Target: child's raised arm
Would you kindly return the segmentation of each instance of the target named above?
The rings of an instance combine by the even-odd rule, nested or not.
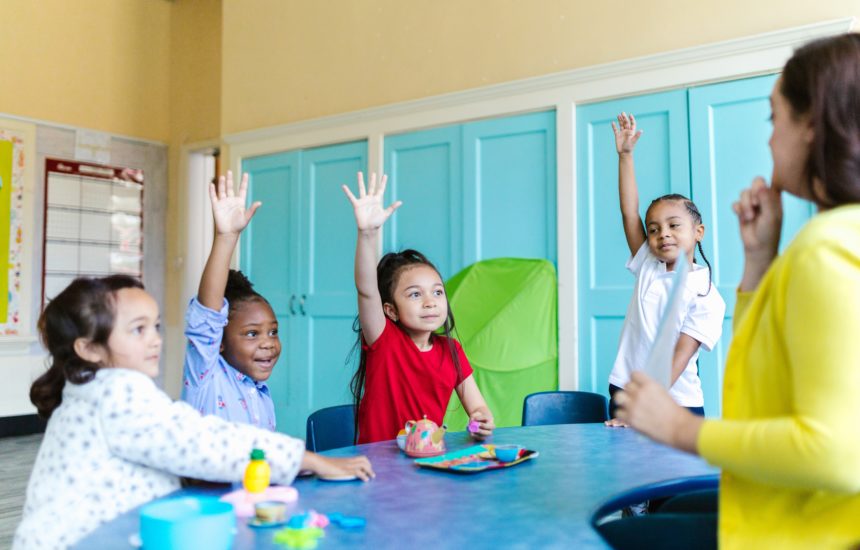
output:
[[[643,131],[637,131],[635,117],[622,112],[618,117],[618,125],[614,122],[610,123],[615,137],[616,147],[619,158],[619,196],[624,230],[627,242],[632,255],[634,255],[645,241],[646,236],[642,220],[639,214],[639,200],[633,158],[633,150]]]
[[[376,174],[372,174],[367,190],[362,172],[357,174],[359,195],[357,199],[346,185],[341,186],[353,207],[357,228],[357,240],[355,260],[355,280],[358,296],[359,321],[365,342],[369,345],[373,344],[382,333],[385,326],[385,317],[377,283],[377,254],[380,229],[385,222],[402,203],[398,201],[383,209],[383,197],[388,177],[384,174],[378,184]]]
[[[261,203],[256,201],[249,208],[245,209],[248,181],[248,174],[243,174],[238,194],[234,192],[232,173],[228,171],[226,181],[224,176],[219,177],[217,185],[209,183],[209,195],[212,206],[215,229],[213,245],[202,275],[198,291],[198,300],[203,306],[217,311],[222,308],[225,289],[228,277],[230,260],[241,233],[247,225]]]

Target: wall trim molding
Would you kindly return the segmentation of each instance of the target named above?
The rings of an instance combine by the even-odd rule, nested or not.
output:
[[[511,96],[556,90],[612,78],[631,78],[641,73],[685,68],[689,64],[730,58],[759,52],[780,54],[785,49],[791,50],[798,45],[815,38],[846,32],[852,28],[854,18],[848,17],[745,37],[576,69],[477,88],[318,118],[224,135],[224,142],[231,145],[261,141],[289,134],[300,134],[332,128],[340,128],[366,122],[372,124],[381,119],[498,99],[504,99]],[[750,75],[779,69],[786,58],[767,67],[754,70]],[[696,84],[716,80],[721,77],[716,76],[694,81],[680,77],[688,84]],[[588,98],[587,94],[577,102]],[[630,94],[619,92],[618,96]]]
[[[500,84],[309,120],[225,135],[225,165],[239,173],[243,158],[355,140],[368,140],[368,170],[379,172],[383,165],[385,136],[393,134],[488,118],[552,109],[556,111],[557,167],[559,382],[560,389],[578,389],[578,318],[576,256],[576,105],[671,89],[778,72],[796,47],[810,40],[850,31],[855,24],[852,16],[770,32]],[[189,224],[202,224],[205,220],[189,219]]]

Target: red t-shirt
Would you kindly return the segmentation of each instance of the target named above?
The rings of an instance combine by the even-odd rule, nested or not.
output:
[[[359,444],[394,439],[407,420],[420,420],[424,415],[441,426],[452,392],[456,386],[472,374],[472,369],[459,343],[452,339],[459,361],[462,375],[458,378],[446,336],[432,335],[432,349],[421,352],[410,337],[387,318],[386,325],[378,339],[370,346],[363,344],[362,348],[367,353],[364,395],[359,406]]]

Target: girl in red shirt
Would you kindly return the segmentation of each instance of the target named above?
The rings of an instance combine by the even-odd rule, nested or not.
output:
[[[454,323],[440,274],[425,256],[414,250],[386,254],[377,264],[376,260],[381,226],[402,203],[398,201],[386,208],[382,204],[387,178],[384,174],[378,183],[374,173],[366,190],[363,175],[358,172],[358,198],[344,184],[343,188],[353,207],[358,231],[355,264],[355,277],[358,294],[360,365],[350,384],[357,408],[358,444],[393,439],[409,420],[427,418],[441,425],[452,391],[456,392],[469,417],[479,428],[472,435],[480,440],[490,435],[495,427],[492,415],[472,375],[472,370],[459,342],[450,336]],[[435,333],[442,327],[444,336]]]

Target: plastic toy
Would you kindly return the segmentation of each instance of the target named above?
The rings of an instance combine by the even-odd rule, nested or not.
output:
[[[404,451],[407,455],[414,457],[428,457],[440,455],[446,452],[446,446],[444,440],[444,436],[447,428],[444,424],[440,427],[434,422],[428,419],[425,414],[424,419],[416,421],[412,420],[406,422],[405,428],[407,432],[406,441]]]
[[[264,451],[259,449],[253,449],[250,456],[251,460],[246,468],[243,479],[243,485],[246,491],[250,493],[259,493],[264,491],[269,486],[271,473],[270,466],[266,461]]]

